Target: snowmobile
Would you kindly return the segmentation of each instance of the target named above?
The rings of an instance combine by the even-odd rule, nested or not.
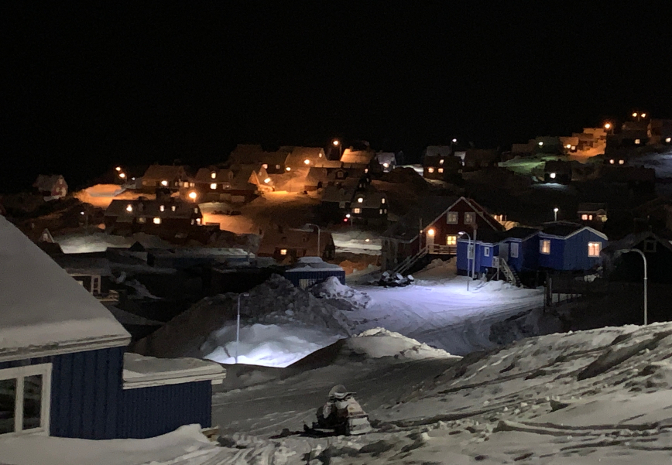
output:
[[[318,409],[317,414],[317,421],[312,423],[312,427],[304,426],[305,433],[322,436],[333,435],[355,435],[366,434],[372,430],[368,417],[360,405],[353,396],[354,392],[348,392],[346,388],[342,385],[337,385],[332,388],[329,394],[329,399],[326,404]]]

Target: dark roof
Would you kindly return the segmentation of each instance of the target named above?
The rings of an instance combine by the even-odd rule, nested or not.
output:
[[[143,179],[148,180],[172,180],[181,178],[186,177],[186,173],[183,166],[167,165],[150,165],[147,169],[143,176]]]
[[[632,233],[617,241],[610,242],[608,246],[602,249],[602,253],[609,255],[614,255],[618,250],[637,248],[638,245],[647,239],[651,239],[655,240],[666,248],[672,252],[672,246],[669,241],[661,237],[650,231],[644,231],[637,233]]]
[[[423,200],[423,206],[408,213],[391,226],[383,233],[383,237],[387,237],[407,241],[411,241],[418,235],[420,228],[420,221],[423,228],[435,221],[440,216],[460,198],[450,195],[449,197],[431,197]]]
[[[585,227],[585,225],[569,222],[559,221],[555,222],[545,223],[542,230],[543,233],[560,237],[565,237]]]
[[[606,203],[579,203],[577,210],[579,212],[592,212],[600,210],[605,210],[606,212]]]
[[[505,232],[505,237],[509,238],[513,238],[524,239],[530,236],[539,232],[539,229],[535,228],[521,227],[515,227],[511,229],[506,231]]]
[[[494,244],[501,242],[506,237],[506,232],[502,231],[495,231],[487,229],[479,229],[476,234],[476,238],[477,242],[489,243]],[[473,240],[473,234],[472,237]]]

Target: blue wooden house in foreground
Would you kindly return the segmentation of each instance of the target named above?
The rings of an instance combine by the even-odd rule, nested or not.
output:
[[[607,241],[607,236],[589,226],[566,222],[547,223],[542,229],[518,227],[503,232],[489,231],[477,232],[475,245],[474,262],[468,252],[469,245],[474,242],[466,235],[459,237],[457,249],[457,273],[464,275],[471,274],[472,268],[476,274],[486,273],[498,267],[506,266],[518,274],[540,271],[587,271],[600,264],[600,253]]]
[[[163,434],[186,424],[198,423],[203,427],[211,426],[211,384],[222,382],[226,372],[220,365],[195,359],[158,359],[125,353],[131,337],[106,308],[8,221],[0,216],[0,435],[31,433],[86,439],[142,438]]]

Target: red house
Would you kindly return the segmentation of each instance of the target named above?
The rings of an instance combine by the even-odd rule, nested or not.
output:
[[[39,175],[33,186],[37,189],[39,193],[45,196],[45,200],[59,199],[65,197],[68,191],[68,186],[62,175]]]
[[[443,256],[454,256],[457,251],[457,239],[460,232],[465,232],[473,238],[475,230],[482,230],[503,231],[504,227],[489,214],[474,200],[463,197],[438,197],[425,200],[420,210],[412,211],[386,230],[382,237],[381,260],[383,270],[393,270],[402,273],[408,270],[421,259],[428,255]]]

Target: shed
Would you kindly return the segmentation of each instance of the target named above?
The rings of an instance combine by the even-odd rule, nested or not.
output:
[[[0,390],[3,394],[3,401],[0,405],[0,434],[39,434],[88,439],[142,438],[166,433],[186,424],[200,423],[202,427],[210,427],[211,384],[221,382],[226,373],[220,365],[195,360],[187,362],[164,359],[160,368],[153,364],[142,370],[125,365],[129,356],[124,355],[131,336],[106,308],[6,219],[0,217]],[[138,370],[145,374],[145,383],[138,383]]]
[[[600,253],[607,240],[607,236],[600,232],[590,227],[569,222],[554,222],[545,224],[543,229],[539,234],[539,268],[560,271],[570,271],[589,270],[600,264]]]
[[[330,277],[334,276],[338,278],[341,284],[345,284],[345,273],[344,269],[337,265],[324,262],[321,258],[309,256],[299,258],[295,265],[285,271],[285,277],[297,287],[305,289],[317,283],[323,282]]]

